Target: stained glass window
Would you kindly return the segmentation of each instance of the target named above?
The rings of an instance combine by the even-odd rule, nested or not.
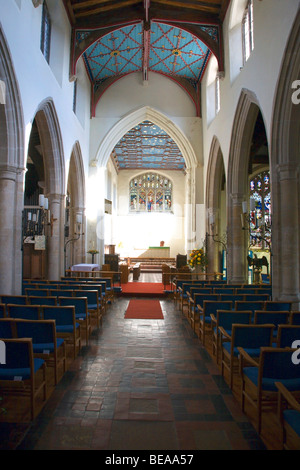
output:
[[[170,212],[172,209],[172,183],[168,178],[156,173],[146,173],[133,178],[130,182],[129,187],[129,208],[131,212],[138,212],[142,211],[155,212]]]
[[[263,249],[268,248],[271,242],[271,204],[270,181],[270,176],[269,171],[264,171],[251,179],[250,184],[250,241],[251,245]]]

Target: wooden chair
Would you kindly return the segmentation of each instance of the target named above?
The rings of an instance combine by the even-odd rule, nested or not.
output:
[[[26,305],[27,303],[27,296],[25,295],[1,295],[1,303],[4,304],[15,304]]]
[[[31,305],[57,305],[57,297],[55,296],[49,296],[45,297],[39,296],[32,296],[28,297],[28,304]]]
[[[289,324],[290,315],[290,311],[268,311],[262,310],[264,311],[255,311],[254,316],[254,324],[273,324],[274,326],[274,336],[275,340],[277,338],[278,330],[278,326],[281,324]]]
[[[259,435],[261,433],[262,417],[262,412],[264,408],[276,405],[278,398],[278,390],[275,384],[277,382],[282,382],[291,393],[296,394],[300,394],[300,384],[299,365],[292,363],[292,354],[294,350],[290,348],[274,348],[262,347],[260,353],[259,359],[254,359],[242,348],[238,348],[240,355],[240,374],[242,382],[241,394],[242,396],[242,411],[245,412],[245,402],[248,401],[256,410],[257,427]]]
[[[254,294],[246,293],[245,291],[244,297],[244,301],[266,301],[270,298],[268,294]]]
[[[112,277],[99,277],[95,278],[91,278],[87,280],[87,283],[92,285],[94,283],[103,285],[102,286],[102,293],[107,303],[112,302],[114,299],[114,291]]]
[[[203,311],[203,307],[204,301],[218,301],[219,299],[219,294],[203,294],[195,293],[194,298],[191,302],[190,322],[191,326],[195,332],[199,331],[199,326],[200,316]]]
[[[276,347],[281,348],[287,347],[292,348],[293,346],[294,341],[300,340],[300,325],[280,324],[278,327],[277,338]]]
[[[216,315],[217,310],[232,310],[232,301],[218,301],[204,300],[203,307],[202,311],[199,310],[199,338],[202,342],[205,347],[206,333],[212,334],[212,314]]]
[[[219,310],[219,308],[216,312],[211,314],[212,340],[212,352],[216,357],[217,364],[219,361],[219,353],[221,346],[221,336],[224,335],[231,336],[233,324],[251,324],[252,311],[241,311]]]
[[[40,306],[38,305],[12,305],[8,304],[7,307],[7,316],[10,318],[18,318],[23,319],[38,320],[41,318],[40,311]]]
[[[187,315],[189,320],[191,316],[191,312],[195,305],[194,299],[197,294],[211,294],[213,289],[200,287],[194,287],[194,286],[188,288],[186,294],[187,294],[186,301],[186,302],[188,306],[188,310]],[[182,314],[183,312],[183,307],[182,309]]]
[[[219,295],[219,300],[224,301],[232,301],[234,307],[236,301],[243,301],[244,299],[244,295],[242,294],[236,294],[222,293],[220,294]]]
[[[300,403],[286,387],[280,382],[276,382],[275,384],[278,390],[278,416],[281,428],[281,441],[283,450],[300,450]]]
[[[252,319],[254,323],[254,315],[255,311],[258,311],[263,310],[264,305],[264,301],[244,301],[246,300],[241,301],[237,300],[234,306],[235,310],[244,310],[252,311]]]
[[[74,290],[74,296],[77,297],[86,297],[87,299],[87,308],[92,317],[96,322],[96,325],[98,329],[102,323],[102,308],[99,302],[99,294],[98,290],[92,290],[92,286],[90,290],[86,289],[82,290]]]
[[[186,282],[188,283],[183,283],[181,287],[178,288],[179,292],[179,296],[180,306],[181,311],[183,312],[184,305],[187,304],[188,300],[188,295],[187,293],[189,289],[193,286],[193,282]]]
[[[114,292],[111,279],[105,278],[96,278],[96,279],[92,281],[88,280],[85,285],[82,286],[83,289],[91,288],[92,286],[92,290],[101,286],[101,296],[102,304],[106,312],[108,304],[114,300]]]
[[[105,285],[102,283],[86,283],[83,285],[81,285],[80,290],[84,291],[89,290],[97,290],[98,292],[98,301],[99,307],[101,311],[101,315],[104,313],[107,307],[107,302],[103,293],[104,291],[105,293]],[[94,303],[96,302],[91,302]]]
[[[0,386],[1,394],[10,396],[17,395],[20,401],[23,398],[30,401],[30,414],[31,420],[34,420],[37,414],[37,409],[36,405],[38,396],[42,394],[44,404],[47,399],[46,362],[40,358],[34,358],[32,340],[28,338],[16,339],[10,339],[4,338],[0,339],[5,343],[6,348],[6,364],[0,364]]]
[[[289,323],[293,325],[300,325],[300,311],[292,311],[290,314],[290,318]]]
[[[5,318],[6,316],[6,305],[4,303],[0,303],[0,318]]]
[[[32,288],[27,288],[25,289],[26,295],[27,297],[32,296],[48,296],[49,294],[49,288],[38,289]]]
[[[236,293],[236,289],[229,286],[223,287],[216,287],[213,289],[213,293],[218,294],[229,294],[234,295]]]
[[[49,296],[55,297],[57,298],[61,296],[62,297],[72,297],[73,295],[73,287],[71,287],[67,289],[66,288],[60,289],[50,289],[49,292]]]
[[[77,355],[81,348],[81,325],[76,321],[75,312],[75,306],[52,306],[44,305],[42,308],[43,319],[55,319],[56,330],[57,336],[64,339],[68,343],[66,344],[71,344],[73,352],[73,358],[75,359]]]
[[[275,301],[269,300],[265,302],[264,306],[264,310],[269,311],[289,311],[290,313],[292,306],[292,302],[288,301]]]
[[[66,370],[66,351],[64,339],[60,338],[57,338],[55,320],[28,320],[14,319],[16,335],[17,338],[32,338],[33,351],[34,357],[38,357],[44,359],[47,365],[48,366],[53,368],[54,372],[54,384],[57,385],[59,378],[59,368],[61,367],[63,376]]]
[[[233,382],[234,372],[238,367],[238,361],[239,353],[238,348],[241,347],[252,357],[259,357],[260,353],[260,348],[265,346],[272,347],[273,332],[274,326],[270,325],[237,324],[236,324],[233,324],[231,335],[220,326],[221,350],[221,370],[223,377],[225,369],[228,371],[230,379],[229,378],[231,390],[233,387]]]
[[[0,338],[4,338],[11,339],[16,337],[15,327],[14,323],[14,319],[6,318],[0,318]]]
[[[82,330],[85,330],[86,345],[88,345],[90,333],[91,333],[91,326],[90,315],[88,309],[87,297],[81,296],[83,297],[59,297],[58,300],[60,306],[70,306],[70,305],[75,307],[75,315],[76,321],[80,323]]]

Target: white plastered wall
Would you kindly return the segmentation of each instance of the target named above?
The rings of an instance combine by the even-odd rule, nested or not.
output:
[[[172,173],[179,198],[175,202],[179,216],[171,216],[174,229],[169,234],[167,228],[162,230],[163,225],[167,225],[166,220],[168,216],[161,216],[161,223],[152,223],[147,235],[144,229],[144,243],[155,245],[162,240],[171,245],[172,257],[179,253],[186,253],[189,243],[196,231],[195,204],[203,207],[203,177],[202,130],[201,119],[196,116],[194,103],[185,91],[171,80],[158,74],[150,73],[148,84],[143,83],[141,74],[132,74],[118,81],[107,90],[97,105],[95,118],[92,118],[90,155],[93,172],[95,166],[105,167],[114,146],[126,132],[139,123],[146,119],[150,120],[166,131],[178,145],[186,161],[188,177],[175,172],[164,172],[170,178]],[[134,218],[124,213],[124,208],[128,209],[128,181],[128,177],[122,169],[118,175],[118,211],[119,223],[114,224],[115,230],[113,239],[124,248],[124,252],[131,251],[133,246],[131,242],[127,244],[122,240],[123,234],[122,227],[130,227],[134,221],[138,220],[138,216]],[[193,207],[190,217],[185,217],[186,209],[189,205]],[[203,237],[204,224],[199,223],[200,227],[197,236]],[[144,224],[140,215],[141,222],[135,227]],[[136,228],[135,233],[140,233]]]
[[[206,175],[207,164],[211,146],[214,136],[218,138],[224,158],[225,173],[227,176],[229,153],[232,129],[236,108],[243,89],[247,89],[255,95],[264,119],[268,141],[270,142],[270,132],[274,99],[278,77],[286,44],[299,4],[299,0],[288,0],[284,1],[278,0],[254,0],[254,50],[246,63],[242,68],[242,36],[240,30],[243,10],[246,3],[244,0],[233,0],[229,8],[224,22],[223,31],[225,67],[225,74],[220,83],[221,105],[219,113],[211,120],[211,111],[208,107],[207,92],[212,79],[209,66],[202,82],[202,96],[203,112],[204,174]]]
[[[175,258],[178,253],[185,253],[185,192],[181,189],[185,187],[185,176],[183,172],[173,171],[153,171],[153,173],[158,173],[170,179],[173,187],[172,202],[172,213],[130,213],[129,208],[129,183],[132,178],[145,172],[137,171],[125,170],[118,173],[118,207],[117,236],[116,240],[119,253],[125,257],[136,257],[140,256],[151,246],[160,246],[160,241],[164,241],[166,246],[170,246],[170,256]]]
[[[54,0],[46,0],[53,25],[51,44],[50,63],[46,61],[40,49],[42,6],[34,7],[31,0],[17,2],[4,0],[0,0],[0,21],[13,58],[13,65],[19,86],[24,116],[25,136],[26,140],[25,145],[24,166],[26,162],[28,144],[33,120],[37,111],[45,100],[50,100],[54,103],[63,142],[64,157],[66,162],[66,181],[68,173],[68,164],[74,144],[78,141],[85,161],[84,163],[86,174],[88,174],[90,107],[90,84],[80,62],[78,66],[78,116],[72,112],[74,84],[69,79],[70,43],[70,26],[63,4]]]

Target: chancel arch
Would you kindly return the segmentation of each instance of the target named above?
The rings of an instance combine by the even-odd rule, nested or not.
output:
[[[187,169],[197,166],[197,158],[194,150],[191,144],[178,126],[177,126],[166,116],[160,112],[148,106],[145,106],[129,114],[122,119],[109,131],[99,147],[94,163],[101,167],[105,167],[110,157],[112,151],[122,136],[135,126],[144,121],[149,121],[157,125],[166,132],[174,141],[178,146],[184,158]]]
[[[95,160],[91,162],[91,172],[96,173],[95,168],[101,169],[105,169],[113,150],[123,136],[129,131],[142,122],[148,121],[156,125],[169,135],[177,145],[184,159],[185,165],[185,187],[181,189],[185,195],[185,204],[188,209],[187,212],[191,215],[186,218],[186,243],[190,243],[193,239],[196,225],[195,214],[196,195],[195,194],[196,172],[200,165],[193,147],[190,142],[178,126],[166,116],[151,107],[145,106],[127,115],[116,124],[113,127],[107,134],[99,147]]]

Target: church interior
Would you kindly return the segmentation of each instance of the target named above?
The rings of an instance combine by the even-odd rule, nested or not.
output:
[[[300,449],[300,367],[297,355],[300,339],[300,0],[31,0],[0,0],[0,347],[0,449],[133,451],[260,450]]]

